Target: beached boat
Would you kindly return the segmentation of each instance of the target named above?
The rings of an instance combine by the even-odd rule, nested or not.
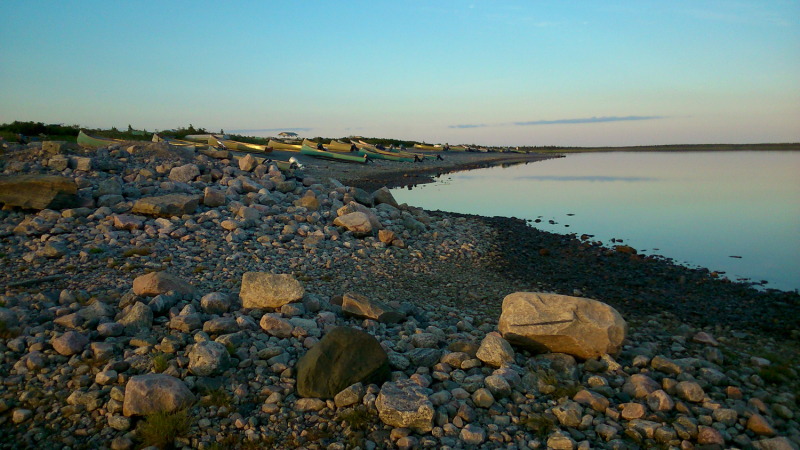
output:
[[[416,144],[415,143],[414,148],[422,150],[431,151],[443,151],[444,149],[443,147],[439,147],[431,145],[423,144]]]
[[[300,153],[305,155],[312,156],[319,158],[327,159],[345,162],[366,163],[369,159],[369,157],[365,155],[358,156],[354,155],[340,153],[330,152],[313,148],[306,145],[302,145]]]
[[[77,138],[77,144],[84,147],[99,147],[117,144],[124,142],[116,139],[102,137],[92,136],[84,133],[81,129]]]
[[[225,139],[229,139],[229,135],[216,134],[218,135],[210,134],[197,134],[195,135],[188,135],[184,136],[183,140],[191,141],[196,142],[200,142],[205,144],[209,144],[209,140],[218,138]]]
[[[154,133],[152,138],[152,142],[163,142],[167,143],[172,146],[188,148],[199,149],[204,149],[209,147],[210,145],[199,142],[194,142],[188,141],[165,137],[160,136],[156,133]]]
[[[468,148],[464,146],[451,146],[448,149],[449,151],[453,151],[464,152],[468,151]]]
[[[332,140],[327,146],[329,151],[340,152],[353,152],[357,149],[353,143],[349,144]]]
[[[221,146],[229,150],[247,152],[252,151],[264,153],[270,153],[273,148],[269,146],[247,143],[214,137],[209,138],[209,144],[217,147]]]
[[[268,146],[276,150],[299,152],[303,146],[299,144],[289,144],[272,140],[269,139]]]
[[[417,157],[405,157],[401,155],[396,154],[392,154],[391,152],[382,151],[375,149],[373,150],[361,149],[358,150],[358,154],[363,156],[367,156],[374,159],[380,159],[392,161],[405,162],[413,162],[417,161]]]

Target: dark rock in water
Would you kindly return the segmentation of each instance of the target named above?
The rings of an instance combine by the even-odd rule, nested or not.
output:
[[[73,180],[67,177],[39,175],[20,175],[18,176],[8,176],[0,177],[0,203],[11,206],[16,206],[27,209],[63,209],[77,206],[78,201],[77,194],[77,186]]]
[[[387,354],[374,337],[364,332],[350,328],[338,327],[329,332],[297,362],[297,389],[300,397],[332,398],[342,390],[360,381],[365,385],[382,383],[389,379],[390,373]]]

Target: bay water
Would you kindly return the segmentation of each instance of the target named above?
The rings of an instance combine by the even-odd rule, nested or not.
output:
[[[496,167],[443,175],[433,183],[391,191],[399,202],[434,210],[529,219],[531,226],[550,232],[588,234],[608,245],[630,245],[642,254],[658,254],[690,267],[704,267],[735,280],[765,281],[764,287],[785,290],[800,289],[800,151],[732,151],[728,152],[613,152],[568,154],[564,157],[505,167]]]

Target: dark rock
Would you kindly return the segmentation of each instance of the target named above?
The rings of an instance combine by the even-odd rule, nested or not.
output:
[[[338,327],[330,331],[297,362],[297,390],[301,397],[331,398],[347,387],[359,382],[365,385],[384,383],[390,376],[387,354],[374,337],[364,332],[350,328]]]

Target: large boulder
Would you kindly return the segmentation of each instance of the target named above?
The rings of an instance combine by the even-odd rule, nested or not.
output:
[[[351,328],[337,327],[330,331],[297,362],[297,389],[300,396],[331,399],[344,389],[359,382],[365,385],[380,384],[389,379],[390,373],[387,354],[376,339],[368,333]]]
[[[506,296],[502,305],[502,312],[498,327],[504,338],[513,344],[538,352],[550,352],[565,353],[584,359],[598,358],[606,354],[617,354],[627,333],[627,324],[620,314],[612,307],[597,300],[553,294],[518,292]]]
[[[370,319],[378,321],[382,323],[398,323],[405,319],[405,315],[403,313],[396,311],[387,305],[379,301],[367,298],[368,297],[355,293],[349,292],[344,295],[342,301],[342,311],[345,316],[363,319]]]
[[[174,291],[179,294],[190,295],[196,294],[196,289],[189,283],[180,279],[175,276],[165,272],[151,272],[151,273],[140,276],[133,280],[133,292],[138,296],[147,297],[165,294],[170,291]]]
[[[409,428],[421,434],[429,433],[433,427],[433,419],[435,411],[431,402],[421,386],[412,380],[407,379],[394,382],[388,382],[383,385],[375,403],[380,418],[385,424],[397,428]]]
[[[256,309],[269,308],[279,308],[285,304],[298,301],[302,299],[305,293],[303,286],[292,275],[284,274],[273,274],[265,272],[247,272],[243,275],[240,293],[243,307]]]
[[[77,186],[72,179],[60,176],[32,175],[19,175],[15,176],[0,176],[0,203],[9,206],[15,206],[27,209],[62,209],[74,207],[78,205]]]
[[[145,416],[158,413],[174,412],[191,406],[195,400],[194,396],[186,385],[180,379],[164,374],[149,374],[138,376],[133,376],[126,385],[123,406],[123,414],[129,417],[134,415]]]
[[[368,215],[362,212],[355,212],[346,214],[336,218],[334,221],[334,225],[345,228],[357,236],[365,236],[371,234],[373,228]]]
[[[136,214],[152,215],[168,217],[194,213],[199,203],[199,197],[194,195],[168,194],[168,195],[140,198],[134,205],[132,212]]]

